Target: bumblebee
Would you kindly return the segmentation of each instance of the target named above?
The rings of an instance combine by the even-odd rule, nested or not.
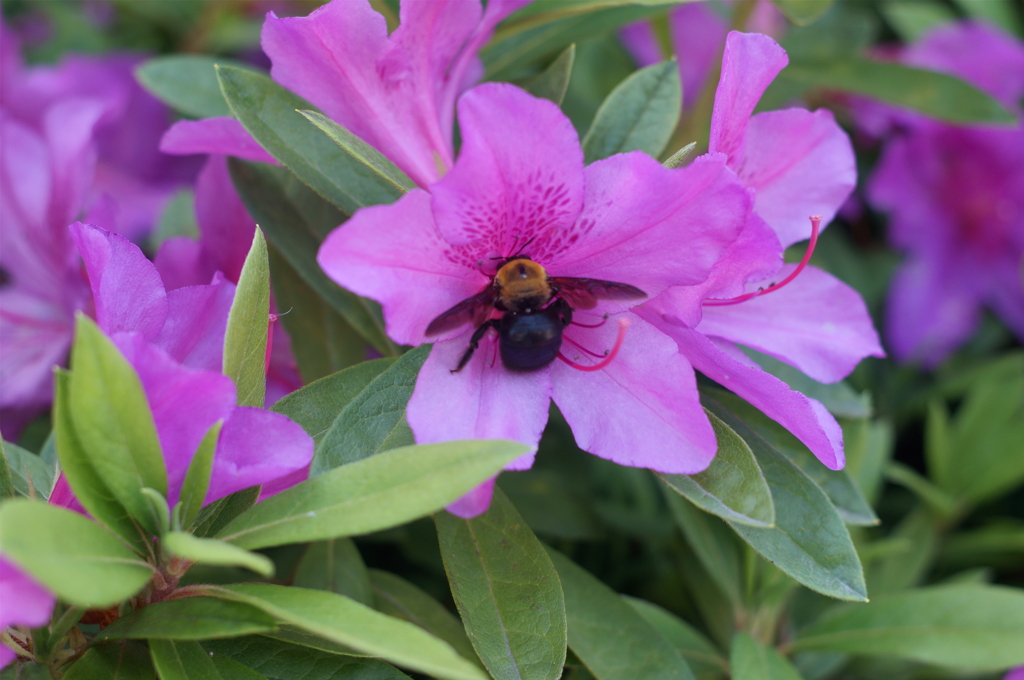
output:
[[[631,285],[588,278],[550,277],[541,265],[525,255],[518,254],[505,259],[487,287],[479,293],[457,304],[434,319],[426,329],[425,336],[432,337],[471,322],[476,327],[466,351],[453,373],[461,370],[469,361],[488,329],[493,328],[497,331],[502,362],[510,371],[525,372],[540,369],[553,361],[560,351],[564,328],[571,324],[574,309],[593,309],[599,300],[639,300],[647,297],[643,291]],[[494,310],[504,313],[500,318],[490,318]]]

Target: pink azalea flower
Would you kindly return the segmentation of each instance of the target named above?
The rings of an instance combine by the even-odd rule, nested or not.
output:
[[[826,110],[789,109],[751,115],[764,90],[788,61],[785,52],[768,36],[731,32],[727,40],[711,124],[710,151],[728,156],[727,162],[754,196],[754,211],[737,240],[704,284],[671,290],[644,307],[644,317],[673,338],[695,368],[741,396],[794,433],[831,470],[844,466],[841,428],[822,404],[788,388],[783,382],[763,371],[738,348],[740,344],[770,355],[797,368],[819,382],[832,383],[844,378],[864,356],[884,356],[861,296],[833,276],[817,268],[800,266],[797,278],[765,295],[749,294],[789,278],[799,267],[782,264],[782,248],[811,236],[811,215],[827,225],[855,185],[856,173],[850,141]],[[696,315],[687,318],[679,310],[696,310]]]
[[[453,373],[470,343],[471,324],[428,338],[427,328],[442,312],[490,287],[498,259],[527,254],[553,277],[585,277],[635,286],[652,298],[670,286],[700,284],[741,229],[749,210],[749,196],[717,153],[680,170],[669,170],[641,152],[617,155],[584,168],[579,142],[570,122],[553,103],[535,98],[510,85],[488,83],[468,92],[458,103],[463,146],[453,169],[428,192],[416,189],[392,205],[365,208],[328,236],[318,256],[322,267],[339,284],[382,303],[389,336],[399,343],[416,345],[435,340],[408,406],[408,420],[419,443],[466,438],[508,438],[536,446],[546,422],[550,398],[558,404],[582,448],[617,463],[672,473],[695,473],[707,467],[716,452],[715,436],[700,406],[693,371],[672,340],[629,309],[643,300],[602,300],[592,309],[578,309],[564,331],[559,360],[528,371],[511,371],[496,357],[497,343],[490,334],[461,371]],[[449,508],[463,517],[486,510],[493,481]],[[532,464],[532,452],[508,467],[523,470]]]
[[[475,55],[492,34],[497,23],[530,0],[491,0],[483,11],[479,0],[402,0],[399,27],[389,36],[384,18],[373,10],[368,0],[333,0],[306,17],[280,18],[269,12],[262,34],[262,47],[273,63],[270,75],[280,84],[306,98],[326,114],[384,154],[422,187],[435,182],[453,162],[452,134],[455,98],[482,76],[483,68]],[[168,153],[217,153],[266,162],[272,160],[233,118],[215,118],[198,121],[179,122],[167,132],[162,147]]]
[[[1024,665],[1013,669],[1010,669],[1004,677],[1003,680],[1024,680]]]
[[[853,110],[877,134],[889,128],[880,159],[868,184],[867,198],[876,207],[889,213],[890,243],[908,255],[892,282],[886,312],[887,339],[897,359],[935,366],[970,337],[977,326],[982,305],[992,309],[1021,340],[1024,335],[1024,123],[1011,128],[987,126],[953,126],[889,107],[860,105]],[[1009,110],[1021,113],[1019,102],[1024,93],[1024,44],[986,24],[962,22],[938,27],[898,55],[901,62],[958,75],[1000,100]]]
[[[15,564],[0,554],[0,632],[11,626],[24,626],[30,628],[40,627],[49,623],[52,610],[57,598]],[[4,667],[16,658],[17,652],[4,644],[0,644],[0,668]]]

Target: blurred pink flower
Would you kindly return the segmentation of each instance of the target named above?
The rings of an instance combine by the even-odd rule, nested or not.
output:
[[[16,625],[32,628],[43,626],[49,623],[51,614],[56,602],[56,597],[12,562],[0,554],[0,631]],[[16,658],[16,651],[4,644],[0,643],[0,668],[4,667]]]

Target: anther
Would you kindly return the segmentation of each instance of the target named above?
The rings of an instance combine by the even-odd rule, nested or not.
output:
[[[581,323],[574,319],[571,324],[577,326],[585,328],[597,328],[603,326],[608,319],[610,314],[605,313],[602,318],[600,322],[596,324],[585,324]]]
[[[623,342],[628,327],[630,323],[627,318],[622,318],[618,320],[619,326],[617,337],[612,349],[608,351],[602,361],[593,365],[582,365],[568,359],[560,352],[556,356],[571,367],[581,371],[590,372],[599,370],[604,368],[612,362],[619,351]],[[576,355],[575,359],[579,359],[578,355]]]

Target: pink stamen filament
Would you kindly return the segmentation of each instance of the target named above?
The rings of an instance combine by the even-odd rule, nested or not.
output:
[[[603,359],[608,355],[605,353],[598,353],[590,350],[584,347],[570,338],[563,336],[564,340],[585,353],[596,358]]]
[[[603,326],[608,319],[608,315],[606,313],[600,322],[596,324],[584,324],[574,319],[571,325],[573,325],[585,328],[597,328]]]
[[[619,328],[615,343],[612,349],[604,356],[603,360],[596,364],[587,366],[575,363],[567,358],[559,351],[557,357],[574,369],[589,372],[600,370],[604,368],[611,363],[619,351],[624,340],[625,334],[630,322],[624,318],[618,320]],[[579,347],[577,343],[569,340],[572,345]],[[595,353],[584,350],[590,355]]]
[[[819,233],[820,223],[823,219],[821,215],[810,216],[812,228],[811,234],[807,249],[803,257],[797,266],[787,277],[777,284],[773,284],[768,287],[732,298],[726,299],[710,299],[704,300],[703,305],[712,306],[720,306],[736,304],[778,290],[794,280],[807,265],[815,248]]]

